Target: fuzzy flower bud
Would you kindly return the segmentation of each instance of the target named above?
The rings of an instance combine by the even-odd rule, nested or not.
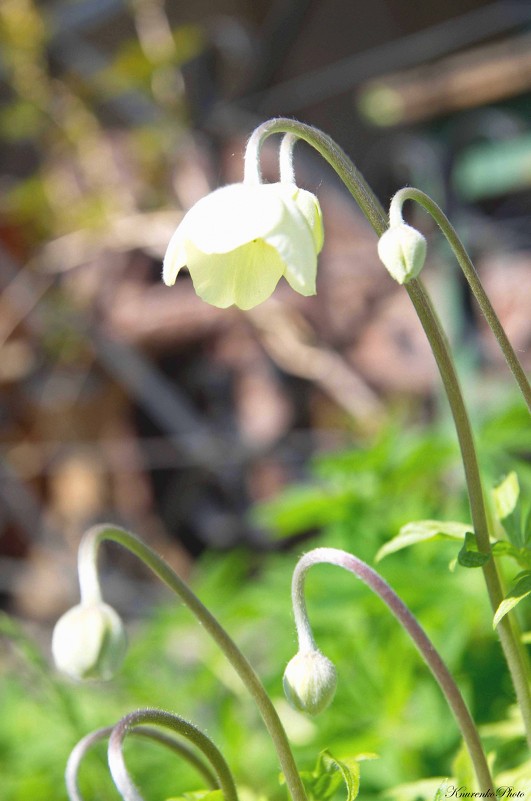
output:
[[[121,665],[126,652],[126,638],[124,626],[120,618],[113,608],[102,602],[87,604],[80,604],[67,611],[57,622],[54,629],[52,641],[52,651],[55,663],[59,670],[76,679],[95,679],[106,680],[111,678]]]
[[[393,278],[400,284],[406,283],[413,278],[417,277],[423,267],[426,255],[426,240],[416,229],[404,223],[399,223],[390,227],[381,237],[378,243],[378,252],[380,259]]]
[[[311,651],[300,652],[289,661],[284,673],[283,684],[286,697],[289,703],[296,709],[312,715],[317,715],[329,706],[334,696],[337,682],[336,671],[332,662],[316,649]]]

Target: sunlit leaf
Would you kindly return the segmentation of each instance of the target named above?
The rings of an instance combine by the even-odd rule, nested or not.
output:
[[[221,789],[216,789],[214,790],[203,790],[186,793],[179,796],[173,796],[169,798],[165,801],[224,801],[224,795]]]
[[[320,754],[314,771],[305,771],[300,774],[311,801],[327,801],[332,798],[337,789],[344,783],[347,791],[346,801],[353,801],[358,796],[360,780],[360,771],[359,762],[372,759],[378,758],[376,754],[370,753],[359,754],[354,757],[349,757],[338,760],[327,750],[323,750]]]
[[[531,594],[531,571],[525,571],[517,576],[513,585],[507,594],[505,598],[500,604],[495,614],[493,621],[493,627],[496,628],[502,618],[521,601],[526,597]]]
[[[433,778],[400,785],[385,791],[386,798],[396,801],[439,801],[439,799],[446,797],[448,780],[447,778]]]
[[[400,530],[398,535],[379,549],[376,555],[376,561],[379,561],[389,554],[410,546],[420,542],[429,541],[438,539],[463,540],[466,534],[471,532],[471,526],[460,522],[429,520],[421,520],[406,524]]]
[[[517,474],[512,470],[499,485],[492,490],[496,515],[499,520],[503,520],[514,511],[519,498],[520,490]]]

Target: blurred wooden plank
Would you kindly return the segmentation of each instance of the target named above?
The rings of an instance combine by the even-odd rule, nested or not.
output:
[[[362,86],[358,96],[358,104],[362,113],[377,125],[388,126],[431,119],[448,113],[491,103],[526,92],[531,88],[531,33],[506,38],[503,42],[480,47],[430,63],[414,69],[383,76]]]

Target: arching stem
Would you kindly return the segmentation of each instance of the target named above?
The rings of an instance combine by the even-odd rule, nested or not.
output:
[[[499,576],[491,551],[486,511],[474,441],[469,420],[449,346],[432,304],[420,279],[416,278],[408,282],[405,286],[427,337],[441,376],[453,417],[463,461],[474,530],[479,551],[491,556],[482,568],[492,608],[495,613],[503,599]],[[245,173],[258,169],[260,148],[267,137],[276,133],[289,133],[306,142],[319,152],[335,171],[359,205],[361,210],[379,237],[388,229],[388,219],[379,202],[359,171],[340,147],[327,135],[309,125],[285,118],[277,118],[268,121],[256,128],[248,142],[245,158]],[[503,617],[497,629],[504,654],[511,676],[522,715],[529,745],[531,748],[531,688],[528,660],[522,648],[517,624],[510,612]]]
[[[313,643],[313,638],[306,608],[304,593],[304,585],[306,573],[311,566],[322,563],[326,563],[339,566],[355,575],[383,600],[391,612],[407,632],[437,681],[453,713],[471,758],[481,791],[485,792],[492,791],[494,787],[491,775],[476,727],[468,709],[454,680],[436,649],[410,610],[380,575],[360,559],[344,551],[330,548],[317,548],[305,554],[299,561],[294,571],[292,585],[292,597],[295,620],[301,649]]]
[[[504,330],[476,271],[456,231],[440,207],[425,193],[415,188],[406,187],[400,190],[394,195],[390,207],[390,224],[394,225],[402,222],[402,209],[404,202],[408,200],[415,201],[429,213],[441,230],[450,245],[466,279],[491,330],[497,340],[508,365],[521,391],[529,410],[531,410],[531,388],[524,371]]]
[[[131,733],[160,743],[174,751],[193,766],[204,779],[209,788],[214,789],[219,788],[219,782],[208,764],[189,747],[175,738],[157,729],[139,725],[133,729]],[[68,760],[65,773],[65,779],[68,796],[71,801],[83,801],[78,784],[78,774],[83,759],[90,748],[96,743],[109,737],[113,730],[114,726],[108,726],[96,730],[82,738],[73,749]]]
[[[171,567],[152,549],[132,534],[124,529],[109,525],[94,526],[87,532],[80,543],[78,565],[81,596],[84,600],[100,590],[97,569],[97,556],[99,545],[106,540],[113,541],[121,545],[134,554],[162,580],[188,607],[204,628],[216,642],[240,677],[256,703],[276,749],[289,791],[294,801],[307,801],[307,797],[298,772],[286,734],[276,711],[260,680],[247,660],[234,642],[216,619]]]
[[[120,720],[112,730],[109,740],[108,755],[110,771],[116,786],[125,801],[143,801],[127,770],[123,754],[123,742],[127,734],[138,726],[144,724],[149,724],[169,728],[195,745],[206,757],[214,770],[218,780],[219,786],[224,795],[225,801],[239,801],[233,778],[229,768],[221,753],[210,739],[195,726],[177,715],[162,710],[152,709],[145,709],[131,713]]]

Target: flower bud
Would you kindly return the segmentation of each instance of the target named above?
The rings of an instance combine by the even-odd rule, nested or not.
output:
[[[80,604],[67,611],[58,621],[55,626],[52,639],[52,652],[57,668],[71,677],[77,679],[97,679],[106,680],[111,678],[121,665],[126,652],[126,635],[122,621],[113,608],[103,602],[87,604]]]
[[[378,253],[381,260],[393,278],[400,284],[406,283],[419,274],[424,264],[426,253],[426,240],[416,229],[404,223],[391,226],[381,237],[378,243]]]
[[[287,699],[294,708],[312,715],[316,715],[323,711],[331,702],[335,693],[337,680],[335,667],[331,661],[318,650],[300,652],[290,660],[285,671],[283,681],[284,691]]]

